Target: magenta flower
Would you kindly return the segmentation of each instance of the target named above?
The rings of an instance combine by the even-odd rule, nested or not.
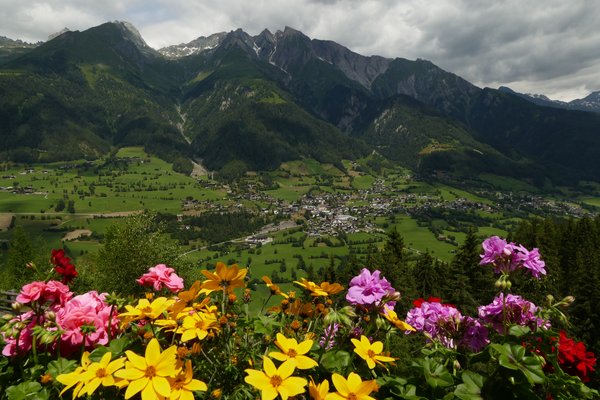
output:
[[[353,305],[376,306],[382,306],[381,300],[385,298],[393,298],[396,292],[389,282],[385,278],[381,278],[379,269],[372,273],[368,269],[363,268],[360,274],[351,280],[349,289],[345,299]],[[395,301],[389,301],[385,304],[392,308],[395,306]]]
[[[517,295],[507,294],[505,302],[503,301],[504,295],[502,293],[494,299],[493,302],[486,306],[480,306],[478,309],[479,318],[486,323],[491,324],[494,329],[499,333],[503,333],[505,320],[507,325],[514,325],[527,326],[533,330],[539,328],[548,329],[550,325],[549,321],[543,319],[536,316],[539,308],[533,303],[528,301]]]
[[[493,266],[496,273],[508,273],[517,269],[523,268],[527,270],[531,275],[537,279],[546,274],[544,261],[540,259],[539,249],[535,248],[530,251],[523,246],[513,243],[508,243],[504,240],[496,236],[492,236],[484,241],[482,245],[484,252],[481,256],[480,265],[490,264]]]
[[[184,284],[183,279],[178,276],[173,268],[168,267],[164,264],[159,264],[154,267],[151,267],[148,272],[135,281],[144,286],[153,286],[156,291],[161,290],[163,286],[172,292],[176,293],[184,288]]]
[[[476,352],[480,351],[489,343],[488,334],[488,330],[477,320],[470,317],[465,317],[453,306],[439,302],[418,301],[418,306],[409,311],[406,318],[406,322],[412,326],[418,331],[425,333],[432,340],[436,340],[446,347],[454,349],[461,348],[466,348]],[[407,335],[412,332],[406,331]]]

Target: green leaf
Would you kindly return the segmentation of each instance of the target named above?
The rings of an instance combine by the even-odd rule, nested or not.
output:
[[[49,393],[44,389],[43,389],[41,384],[37,382],[27,381],[17,385],[8,387],[6,391],[7,399],[10,400],[49,400]]]
[[[481,389],[483,386],[484,380],[482,376],[478,374],[471,371],[464,371],[462,375],[463,383],[458,385],[454,392],[457,397],[462,400],[479,400],[484,398],[481,395]]]
[[[276,329],[282,325],[273,319],[265,316],[260,315],[258,319],[254,321],[254,332],[258,334],[267,335],[271,335],[279,329]]]
[[[531,329],[528,326],[512,325],[509,330],[509,334],[513,336],[520,337],[524,336],[530,333],[531,333]]]
[[[69,360],[61,357],[56,360],[52,361],[48,364],[47,372],[55,379],[58,375],[69,373],[75,370],[78,365],[78,362],[73,360]]]
[[[351,355],[348,352],[341,350],[337,351],[329,351],[322,356],[320,363],[323,367],[329,371],[341,372],[345,368],[350,364]]]
[[[413,361],[413,365],[420,367],[423,371],[426,380],[429,385],[434,388],[441,387],[447,387],[453,385],[454,381],[451,374],[445,367],[445,366],[432,359],[425,358],[423,359],[419,359],[414,362]]]
[[[545,376],[540,361],[537,357],[526,355],[526,349],[520,345],[510,345],[508,342],[502,345],[498,344],[492,344],[491,348],[499,354],[498,361],[501,366],[508,369],[521,371],[531,385],[543,383],[545,380]]]
[[[125,336],[119,338],[111,340],[108,346],[108,350],[112,353],[112,358],[114,359],[122,356],[131,343],[131,339]]]

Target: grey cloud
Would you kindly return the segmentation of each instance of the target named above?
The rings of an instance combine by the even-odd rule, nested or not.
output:
[[[251,2],[244,0],[199,1],[194,0],[124,0],[105,2],[74,0],[37,0],[26,2],[18,0],[0,0],[0,35],[32,41],[45,39],[47,35],[66,27],[82,30],[109,20],[121,19],[132,22],[151,46],[158,47],[190,41],[199,36],[241,28],[251,34],[257,34],[265,28],[275,31],[287,25],[300,30],[312,38],[333,40],[363,55],[377,54],[389,57],[424,58],[481,86],[514,85],[516,90],[560,96],[585,96],[585,91],[600,90],[600,31],[596,28],[600,17],[600,3],[593,0],[570,2],[551,0],[541,2],[514,0],[494,1],[458,0],[256,0]]]

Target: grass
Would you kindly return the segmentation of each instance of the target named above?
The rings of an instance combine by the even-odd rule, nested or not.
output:
[[[444,261],[450,261],[453,255],[453,251],[457,248],[445,242],[437,240],[431,231],[425,227],[421,227],[417,225],[417,221],[407,216],[396,216],[396,222],[394,225],[399,233],[403,236],[406,247],[413,251],[420,253],[428,251],[434,256]]]
[[[375,179],[373,176],[364,174],[354,177],[354,178],[352,182],[352,187],[358,190],[363,190],[370,189],[374,183]]]
[[[519,191],[523,191],[533,193],[537,193],[539,190],[535,187],[517,179],[505,176],[501,176],[492,174],[480,174],[478,179],[489,183],[498,189],[502,190]]]

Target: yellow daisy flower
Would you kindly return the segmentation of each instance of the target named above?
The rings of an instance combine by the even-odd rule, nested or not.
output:
[[[126,323],[147,318],[153,320],[161,316],[164,311],[174,303],[174,299],[168,299],[164,297],[158,297],[150,303],[147,299],[139,299],[138,304],[134,307],[130,305],[126,305],[127,312],[119,314],[119,317],[123,319],[123,323]]]
[[[395,358],[386,356],[380,355],[383,350],[383,343],[379,341],[371,343],[366,336],[362,335],[360,341],[356,339],[351,339],[351,340],[355,347],[354,352],[358,354],[362,358],[367,361],[368,367],[371,369],[375,368],[376,363],[382,365],[382,362],[391,362],[396,360]]]
[[[324,400],[329,393],[329,384],[328,379],[319,384],[317,386],[311,376],[311,380],[308,385],[309,393],[311,399],[316,400]]]
[[[184,317],[182,326],[176,331],[182,334],[181,339],[184,343],[196,338],[199,340],[203,340],[208,334],[210,330],[218,330],[219,328],[218,321],[213,313],[196,312],[192,314]]]
[[[185,369],[181,370],[174,378],[168,378],[171,388],[171,395],[170,400],[194,400],[194,396],[192,392],[199,391],[207,391],[207,386],[204,382],[194,379],[193,378],[193,373],[191,360],[186,360]]]
[[[72,395],[73,400],[81,395],[80,393],[83,387],[89,380],[88,368],[92,362],[89,359],[89,352],[85,351],[82,355],[81,361],[81,365],[78,367],[73,372],[65,374],[61,374],[57,376],[56,380],[64,385],[66,385],[60,393],[61,396],[68,390],[73,387],[74,387]]]
[[[143,400],[160,399],[161,397],[170,397],[171,393],[171,387],[167,378],[177,376],[176,363],[176,358],[177,346],[171,346],[162,353],[157,339],[153,338],[148,344],[145,353],[145,357],[140,356],[131,351],[126,351],[127,361],[124,369],[116,371],[114,375],[128,381],[127,388],[125,394],[125,399],[128,399],[140,392]]]
[[[319,296],[326,297],[338,293],[344,289],[343,286],[337,283],[330,284],[329,282],[323,282],[319,285],[313,282],[309,281],[305,278],[301,278],[301,281],[293,281],[301,286],[310,291],[312,296],[319,297]]]
[[[91,395],[100,385],[107,387],[116,385],[116,383],[113,374],[124,366],[125,359],[121,358],[111,361],[112,355],[110,351],[104,354],[99,362],[91,363],[88,368],[88,374],[90,379],[84,386],[78,396],[85,394]]]
[[[332,374],[332,380],[337,392],[327,394],[325,398],[327,400],[376,400],[372,397],[368,395],[377,389],[377,385],[375,380],[363,381],[358,374],[351,372],[349,375],[347,380],[342,376],[336,373]]]
[[[386,306],[384,309],[383,316],[393,325],[397,328],[404,331],[416,331],[416,329],[404,321],[400,320],[398,317],[396,312],[392,309]]]
[[[222,262],[217,262],[216,269],[214,273],[207,270],[202,270],[201,273],[208,279],[202,283],[201,288],[202,288],[201,293],[204,293],[208,294],[214,291],[220,290],[224,290],[228,293],[232,292],[234,288],[245,286],[244,279],[247,273],[247,268],[239,269],[236,263],[228,267]]]
[[[307,380],[300,377],[292,377],[295,367],[294,363],[290,360],[286,361],[277,368],[271,360],[267,357],[263,357],[263,371],[251,369],[244,370],[249,375],[244,378],[245,382],[253,386],[261,391],[261,396],[262,400],[274,400],[279,394],[283,400],[305,392],[304,388],[307,384]]]
[[[313,344],[313,340],[306,340],[298,344],[295,338],[286,338],[282,333],[277,333],[275,344],[282,352],[270,352],[269,356],[279,361],[293,360],[294,366],[300,369],[309,369],[319,365],[316,361],[304,355],[309,352]]]

